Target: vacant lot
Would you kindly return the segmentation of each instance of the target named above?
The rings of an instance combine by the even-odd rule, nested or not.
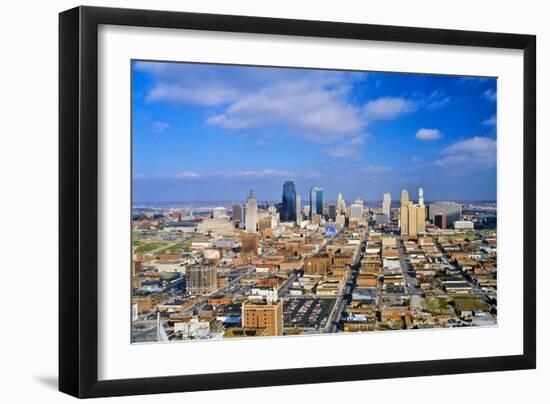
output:
[[[136,247],[135,252],[138,253],[147,253],[162,247],[162,246],[166,245],[166,243],[158,242],[151,242],[149,243],[143,243]]]
[[[489,307],[486,302],[482,299],[477,297],[472,296],[468,297],[464,296],[465,297],[455,297],[453,303],[454,306],[457,311],[471,311],[478,310],[489,311]]]
[[[432,298],[426,299],[426,303],[428,307],[431,311],[445,311],[449,309],[449,306],[447,302],[447,298],[437,297]]]

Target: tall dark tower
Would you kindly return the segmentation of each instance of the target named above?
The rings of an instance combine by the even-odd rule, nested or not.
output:
[[[283,186],[281,214],[281,221],[288,222],[292,221],[292,222],[296,221],[296,192],[295,185],[293,181],[286,181]]]

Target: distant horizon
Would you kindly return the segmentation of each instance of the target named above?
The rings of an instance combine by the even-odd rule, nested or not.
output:
[[[293,180],[304,204],[309,200],[309,187],[321,186],[332,201],[340,191],[348,202],[359,198],[376,202],[386,191],[399,198],[401,189],[408,189],[412,200],[417,200],[416,190],[423,186],[426,200],[443,201],[480,201],[497,199],[496,151],[497,147],[496,79],[492,78],[372,72],[365,72],[140,61],[132,61],[132,200],[161,202],[244,201],[251,188],[260,201],[280,201],[284,181]]]
[[[220,200],[198,201],[185,200],[165,201],[133,201],[132,205],[136,208],[136,205],[169,204],[196,204],[203,203],[201,204],[217,203],[221,204],[226,203],[230,204],[245,203],[246,199],[242,200]],[[473,199],[469,200],[449,199],[438,199],[436,200],[425,200],[424,204],[449,202],[460,203],[497,203],[497,200],[485,199]],[[280,203],[280,200],[265,200],[257,198],[258,204],[267,203]],[[369,200],[360,198],[366,203],[382,203],[382,200]],[[330,204],[336,204],[337,200],[326,200],[324,201]],[[399,199],[393,200],[392,198],[392,205],[399,205]],[[302,205],[309,204],[309,199],[304,201],[302,198]],[[356,198],[352,200],[350,199],[346,204],[351,204]]]

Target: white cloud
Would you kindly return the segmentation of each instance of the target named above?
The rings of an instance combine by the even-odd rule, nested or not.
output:
[[[184,178],[193,179],[201,177],[201,174],[191,171],[183,171],[183,172],[176,174],[172,177],[177,178]]]
[[[276,127],[285,135],[297,137],[317,143],[329,143],[339,139],[360,134],[366,125],[366,120],[361,117],[358,109],[347,102],[346,98],[348,89],[346,87],[335,89],[326,87],[322,81],[304,80],[296,80],[279,83],[245,95],[229,105],[222,114],[213,115],[207,120],[208,124],[229,129],[240,129],[271,130]]]
[[[393,171],[392,167],[380,165],[376,166],[377,165],[371,165],[360,170],[361,173],[366,174],[381,174],[391,172]]]
[[[414,112],[417,108],[416,102],[402,98],[392,97],[384,97],[368,102],[364,107],[364,114],[367,119],[374,120],[391,120],[407,113]]]
[[[497,140],[487,137],[473,137],[453,144],[442,150],[442,157],[433,162],[436,166],[448,168],[454,170],[457,174],[470,172],[477,169],[486,169],[494,167],[496,164]]]
[[[436,129],[432,129],[422,128],[417,131],[415,137],[420,140],[435,140],[440,138],[443,137],[443,133],[440,130]]]
[[[485,98],[491,101],[495,101],[497,100],[497,96],[496,91],[495,91],[491,89],[487,89],[483,94]]]
[[[170,126],[169,124],[164,122],[156,121],[157,122],[153,122],[151,126],[152,126],[153,131],[159,133],[163,132],[170,128]]]
[[[424,102],[426,105],[426,109],[432,111],[437,110],[446,106],[451,102],[451,98],[447,96],[442,91],[434,90],[429,96],[425,98]]]
[[[220,114],[216,115],[213,115],[208,118],[207,119],[206,123],[210,125],[223,127],[227,129],[235,129],[233,130],[250,128],[249,122],[243,119],[234,117],[230,117],[225,114]]]
[[[160,83],[152,88],[145,98],[148,102],[163,101],[180,104],[207,106],[213,106],[229,102],[236,99],[240,94],[237,90],[214,85],[201,87],[200,89],[177,84],[166,84]]]
[[[492,115],[492,116],[488,118],[481,123],[484,125],[491,126],[495,126],[497,122],[496,117],[496,115]]]
[[[364,145],[365,141],[364,137],[357,137],[353,138],[336,145],[330,148],[326,149],[326,153],[331,157],[338,158],[350,157],[354,156],[357,157],[361,155],[362,150],[361,146]]]
[[[233,171],[229,170],[224,170],[202,173],[188,170],[173,174],[146,176],[134,174],[134,178],[145,179],[180,179],[185,180],[208,179],[257,179],[280,178],[315,178],[320,174],[313,172],[298,172],[285,170],[281,170],[268,168],[269,169],[255,170],[237,170]]]
[[[152,74],[153,86],[144,96],[147,102],[167,102],[178,105],[194,105],[212,108],[206,124],[236,131],[245,130],[253,130],[260,134],[276,130],[280,135],[297,137],[317,143],[327,143],[361,134],[367,123],[359,107],[355,106],[348,100],[352,82],[364,79],[365,75],[352,74],[343,72],[309,71],[290,69],[221,66],[190,64],[141,62],[136,64],[136,69]]]
[[[472,153],[476,153],[496,150],[496,140],[491,138],[485,137],[474,137],[456,143],[444,149],[444,154],[450,154],[460,152]]]

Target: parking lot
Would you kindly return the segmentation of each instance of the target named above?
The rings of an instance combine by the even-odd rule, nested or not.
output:
[[[284,306],[283,319],[285,327],[316,328],[324,328],[327,322],[331,311],[335,303],[336,299],[308,299],[298,298],[296,299],[289,299],[284,302]]]

